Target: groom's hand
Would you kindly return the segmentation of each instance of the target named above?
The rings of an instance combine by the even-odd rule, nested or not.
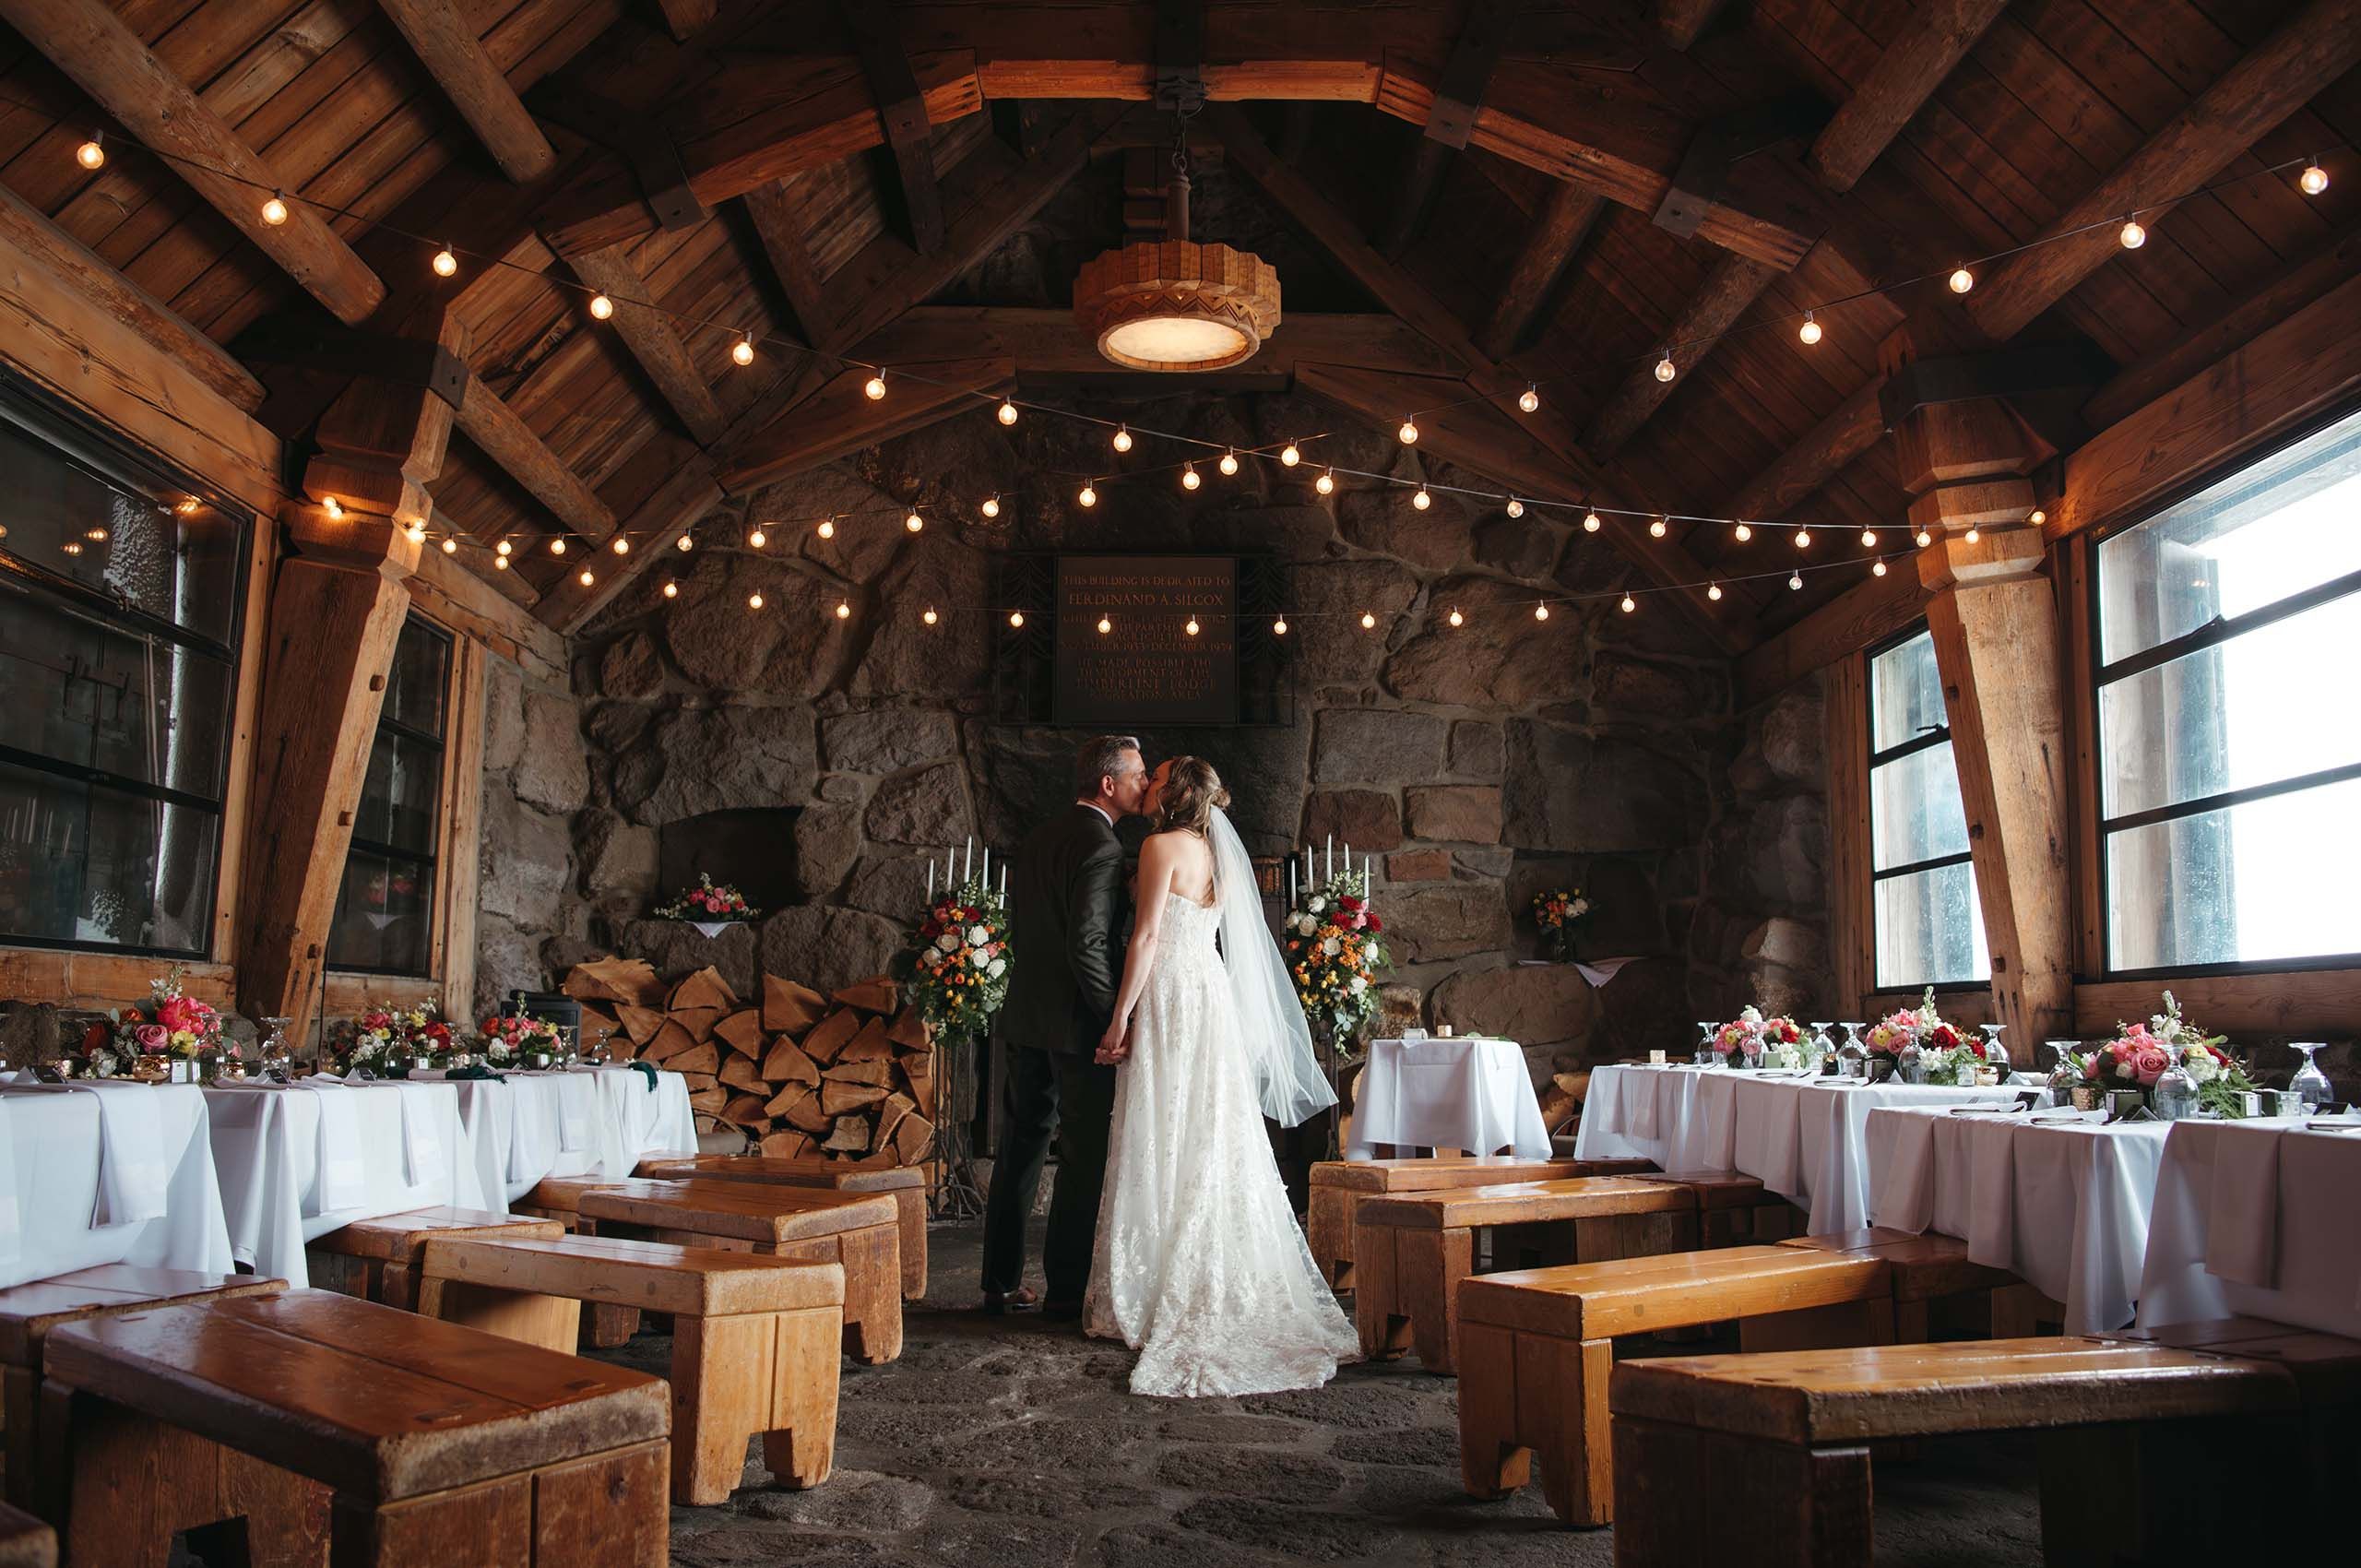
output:
[[[1121,1020],[1110,1023],[1103,1035],[1093,1059],[1099,1065],[1119,1065],[1128,1058],[1127,1027]]]

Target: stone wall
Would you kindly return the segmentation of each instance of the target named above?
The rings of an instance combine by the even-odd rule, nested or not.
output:
[[[1705,877],[1711,894],[1694,923],[1691,952],[1698,968],[1700,1016],[1727,1017],[1750,1003],[1807,1020],[1828,1017],[1835,989],[1829,951],[1827,775],[1823,675],[1817,671],[1738,719],[1735,758],[1716,785],[1720,798]]]
[[[1803,911],[1798,887],[1742,912],[1701,903],[1714,864],[1752,837],[1765,791],[1803,790],[1793,756],[1768,763],[1765,790],[1730,787],[1731,757],[1768,753],[1759,719],[1741,735],[1729,712],[1728,669],[1668,599],[1643,594],[1637,614],[1615,608],[1631,571],[1609,544],[1536,507],[1519,519],[1442,487],[1486,484],[1311,404],[1272,394],[1132,409],[1137,429],[1177,429],[1241,447],[1302,438],[1308,462],[1293,471],[1255,463],[1186,494],[1168,469],[1125,481],[1101,439],[1066,422],[1028,420],[1004,430],[981,410],[756,493],[700,527],[696,549],[658,564],[576,636],[571,695],[497,675],[486,788],[482,993],[550,976],[587,943],[647,956],[670,972],[713,961],[738,985],[765,968],[830,984],[880,968],[921,898],[927,860],[974,833],[1001,853],[1066,798],[1074,733],[989,723],[988,561],[999,550],[1268,552],[1284,565],[1297,721],[1286,727],[1164,731],[1144,737],[1152,758],[1192,751],[1213,759],[1237,797],[1233,816],[1257,854],[1335,835],[1377,855],[1375,901],[1394,937],[1404,1008],[1527,1041],[1537,1070],[1682,1040],[1698,1004],[1746,969],[1721,932],[1743,918]],[[774,812],[788,896],[760,924],[709,943],[682,924],[647,921],[662,828],[707,813]],[[1569,967],[1532,966],[1531,894],[1580,884],[1594,904],[1580,955],[1638,958],[1596,992]],[[1313,492],[1318,462],[1428,479],[1437,499],[1422,513],[1395,487]],[[1544,593],[1592,596],[1537,622],[1531,606]],[[1145,437],[1131,460],[1146,469],[1176,454]],[[1097,476],[1099,505],[1078,506],[1079,476]],[[915,537],[899,521],[914,502],[931,520]],[[979,505],[996,493],[1002,516],[986,524]]]

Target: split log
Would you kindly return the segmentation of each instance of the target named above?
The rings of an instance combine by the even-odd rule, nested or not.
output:
[[[574,966],[562,988],[564,993],[577,1000],[602,1000],[645,1006],[658,1005],[664,994],[663,988],[653,968],[644,960],[610,956]]]
[[[856,1083],[884,1087],[893,1082],[894,1071],[890,1057],[854,1061],[848,1056],[833,1066],[823,1071],[821,1076],[825,1082]]]
[[[760,1128],[767,1126],[768,1120],[763,1097],[752,1094],[741,1094],[731,1098],[720,1113],[721,1120],[743,1126]]]
[[[666,1021],[666,1015],[656,1008],[626,1004],[618,1006],[618,1021],[635,1047],[645,1047]]]
[[[818,1094],[811,1088],[801,1088],[798,1098],[781,1113],[786,1121],[798,1129],[815,1134],[826,1134],[833,1125],[831,1117],[822,1109]]]
[[[683,1084],[692,1094],[717,1087],[718,1079],[714,1074],[698,1072],[682,1074]]]
[[[803,1133],[793,1131],[777,1131],[765,1135],[760,1142],[760,1154],[765,1158],[800,1158],[809,1157],[815,1146],[813,1139]]]
[[[764,1050],[764,1031],[759,1009],[744,1008],[719,1020],[714,1027],[713,1036],[749,1058],[760,1058]]]
[[[882,1063],[889,1061],[894,1053],[885,1021],[883,1017],[872,1017],[839,1053],[838,1062],[872,1061]]]
[[[764,998],[761,1010],[764,1028],[770,1033],[800,1035],[823,1018],[827,1011],[826,999],[816,992],[797,983],[766,974],[764,978]]]
[[[882,1087],[839,1082],[823,1082],[819,1098],[822,1111],[833,1117],[840,1117],[849,1112],[882,1103],[887,1097],[887,1091]]]
[[[934,1129],[932,1123],[924,1116],[914,1112],[900,1118],[896,1128],[895,1151],[901,1163],[907,1165],[918,1164],[923,1159],[931,1147]]]
[[[896,1045],[913,1050],[925,1050],[932,1048],[931,1031],[917,1008],[912,1006],[902,1009],[887,1034],[887,1039]]]
[[[672,1059],[695,1048],[696,1042],[686,1028],[677,1021],[668,1017],[640,1054],[642,1059],[658,1064],[669,1065]]]
[[[817,1064],[788,1037],[780,1036],[764,1060],[761,1071],[763,1077],[773,1084],[795,1082],[816,1085],[821,1075]]]
[[[832,1000],[840,1005],[862,1010],[870,1013],[889,1014],[896,1010],[898,990],[891,980],[878,976],[835,992]]]
[[[830,1135],[822,1146],[826,1150],[848,1153],[867,1152],[871,1146],[871,1127],[866,1118],[859,1115],[848,1115],[837,1120]]]
[[[717,969],[709,966],[684,978],[674,986],[668,1001],[668,1007],[674,1012],[692,1007],[713,1007],[727,1011],[738,1006],[739,999]]]
[[[694,1046],[672,1058],[666,1064],[668,1069],[683,1073],[717,1074],[719,1064],[719,1051],[716,1046],[707,1043]]]
[[[671,1008],[670,1017],[686,1028],[694,1040],[702,1043],[712,1039],[715,1028],[726,1015],[727,1010],[719,1007],[691,1006]]]
[[[728,1091],[717,1087],[694,1090],[688,1098],[693,1111],[700,1111],[718,1116],[729,1100]]]
[[[803,1052],[816,1063],[832,1063],[840,1051],[860,1030],[863,1021],[860,1015],[848,1008],[834,1012],[808,1033],[801,1043]]]
[[[750,1059],[731,1053],[722,1062],[718,1075],[722,1083],[766,1099],[771,1091],[767,1082],[759,1073],[754,1063]]]

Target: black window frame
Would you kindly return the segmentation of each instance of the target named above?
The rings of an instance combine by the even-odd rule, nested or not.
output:
[[[1877,799],[1875,777],[1878,767],[1953,741],[1953,732],[1948,722],[1922,727],[1917,735],[1880,750],[1876,745],[1876,661],[1880,656],[1932,633],[1930,624],[1923,619],[1870,645],[1862,654],[1863,742],[1867,749],[1863,804],[1867,818],[1869,852],[1863,858],[1870,875],[1866,909],[1870,939],[1870,994],[1921,993],[1931,988],[1938,995],[1987,991],[1993,983],[1989,972],[1984,978],[1941,981],[1921,980],[1887,981],[1876,973],[1880,942],[1877,892],[1879,883],[1973,861],[1973,848],[1880,870],[1876,863]],[[1981,921],[1980,905],[1975,917]]]
[[[2090,896],[2095,900],[2099,951],[2093,956],[2101,981],[2140,981],[2361,968],[2361,952],[2130,968],[2115,968],[2109,851],[2113,834],[2361,778],[2361,762],[2114,816],[2106,815],[2105,756],[2101,695],[2107,686],[2331,602],[2361,594],[2361,570],[2323,582],[2237,617],[2216,617],[2182,636],[2108,662],[2104,659],[2102,544],[2159,518],[2186,501],[2360,413],[2361,401],[2353,401],[2209,469],[2131,516],[2093,530],[2088,539],[2084,612],[2088,619],[2086,685],[2090,695],[2090,797],[2097,882]]]
[[[0,544],[0,587],[64,604],[69,612],[120,627],[130,635],[153,638],[227,667],[227,708],[235,714],[240,698],[248,595],[260,520],[254,509],[175,469],[74,407],[0,365],[0,420],[105,484],[151,497],[168,508],[192,500],[235,527],[233,597],[224,641],[219,641],[102,593],[68,576],[49,570]],[[208,940],[196,948],[94,942],[0,931],[0,947],[199,962],[215,962],[227,849],[232,835],[228,805],[234,779],[234,723],[218,736],[215,760],[219,799],[1,743],[0,762],[133,797],[208,814],[215,819],[214,857],[203,925]]]
[[[344,877],[350,877],[355,852],[374,855],[384,861],[423,870],[427,895],[421,904],[431,925],[445,892],[440,876],[444,860],[445,807],[449,785],[449,734],[453,720],[453,683],[456,679],[457,639],[452,631],[413,609],[406,616],[397,640],[417,626],[443,644],[442,690],[436,709],[442,718],[442,734],[431,733],[392,717],[388,699],[372,735],[373,752],[377,736],[390,734],[411,744],[433,749],[436,758],[433,821],[428,837],[430,849],[421,852],[362,837],[357,828],[350,838],[339,884],[339,905]],[[434,958],[431,928],[421,968],[379,965],[366,966],[330,962],[325,967],[332,973],[403,980],[433,980]],[[335,947],[335,926],[332,919],[327,947]]]

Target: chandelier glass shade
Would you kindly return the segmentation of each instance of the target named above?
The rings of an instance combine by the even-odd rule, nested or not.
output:
[[[1280,322],[1280,286],[1275,269],[1258,256],[1220,244],[1162,241],[1134,244],[1104,253],[1082,266],[1074,284],[1074,309],[1078,322],[1092,334],[1103,357],[1121,366],[1153,372],[1203,372],[1228,367],[1251,358]]]

